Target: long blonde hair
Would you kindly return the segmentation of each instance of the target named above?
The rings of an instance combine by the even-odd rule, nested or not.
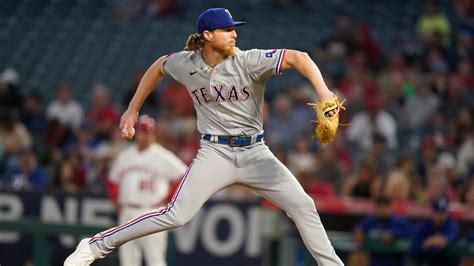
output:
[[[189,35],[186,42],[185,50],[192,51],[200,51],[203,49],[204,41],[202,36],[198,33],[193,33]]]

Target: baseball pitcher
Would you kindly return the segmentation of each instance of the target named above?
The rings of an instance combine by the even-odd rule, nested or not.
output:
[[[337,98],[327,87],[318,68],[306,53],[294,50],[279,49],[242,51],[236,48],[237,33],[235,27],[246,23],[234,21],[229,11],[223,8],[212,8],[203,12],[197,20],[197,33],[191,34],[187,41],[185,50],[161,57],[148,69],[141,81],[133,98],[121,119],[120,125],[122,137],[133,138],[135,131],[134,126],[139,111],[145,99],[167,74],[184,85],[193,101],[197,114],[197,128],[202,135],[201,146],[196,157],[187,170],[171,201],[163,208],[144,213],[122,225],[100,233],[91,238],[84,239],[79,244],[75,252],[66,259],[65,265],[88,265],[97,259],[104,257],[113,250],[131,240],[184,225],[191,219],[212,194],[236,182],[245,185],[281,207],[295,223],[307,248],[320,266],[344,265],[331,245],[311,197],[307,195],[292,173],[276,158],[265,144],[263,137],[262,108],[264,97],[265,82],[271,75],[279,75],[286,69],[295,68],[311,82],[319,98],[319,102],[315,106],[317,119],[316,137],[323,143],[330,143],[338,126],[338,112],[342,107]]]

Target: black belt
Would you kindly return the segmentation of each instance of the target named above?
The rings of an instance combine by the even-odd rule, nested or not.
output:
[[[216,136],[208,134],[204,134],[202,138],[203,139],[207,141],[209,141],[220,144],[228,145],[232,147],[238,147],[247,146],[263,140],[263,134],[258,134],[260,135],[255,136],[254,140],[256,141],[252,142],[252,136]]]

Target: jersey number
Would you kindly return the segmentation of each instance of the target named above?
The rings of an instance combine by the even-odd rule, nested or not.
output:
[[[153,192],[154,185],[154,181],[150,179],[144,179],[146,180],[141,180],[139,184],[139,190],[142,192]]]

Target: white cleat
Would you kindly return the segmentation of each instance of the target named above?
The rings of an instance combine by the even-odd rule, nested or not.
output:
[[[68,256],[64,262],[64,266],[87,266],[89,265],[96,260],[96,258],[91,249],[89,243],[90,238],[86,238],[82,240],[81,240],[77,246],[76,250],[70,255]]]

